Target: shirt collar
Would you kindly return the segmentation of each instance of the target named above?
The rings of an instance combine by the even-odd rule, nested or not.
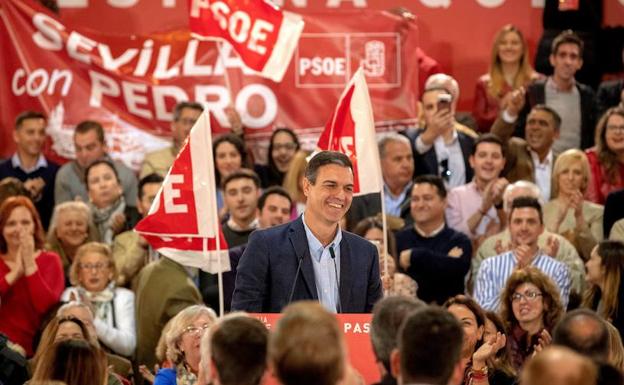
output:
[[[432,238],[438,235],[445,227],[446,223],[444,221],[441,226],[430,233],[428,234],[426,233],[415,224],[414,225],[415,230],[421,237],[426,238]]]
[[[384,192],[394,198],[404,197],[407,191],[412,187],[413,183],[412,181],[409,181],[399,195],[395,196],[389,189],[386,183],[383,184]]]
[[[227,224],[232,230],[240,232],[245,231],[252,230],[258,228],[259,224],[259,222],[258,218],[256,218],[245,228],[243,228],[237,224],[231,216],[230,216],[229,220],[228,218]]]
[[[302,222],[304,226],[305,231],[309,246],[311,251],[314,251],[313,255],[316,259],[315,255],[318,254],[320,259],[320,254],[324,248],[322,244],[314,235],[310,228],[306,224],[304,214],[302,214]],[[335,248],[339,247],[342,237],[342,233],[339,224],[334,239],[330,242],[328,246],[333,246],[335,250]]]
[[[21,161],[17,153],[17,152],[11,157],[11,161],[13,168],[19,168],[23,170],[24,172],[29,173],[35,171],[40,168],[44,168],[48,166],[47,160],[45,158],[41,153],[39,156],[37,162],[33,168],[27,170],[22,166]]]
[[[566,91],[559,89],[559,88],[553,79],[550,75],[547,79],[545,86],[549,88],[552,91],[559,93],[575,93],[576,91],[576,81],[574,78],[572,81],[572,87],[570,91]]]
[[[529,151],[531,155],[534,166],[535,165],[547,166],[552,164],[553,162],[553,154],[552,147],[549,151],[543,162],[540,161],[539,156],[535,151],[530,148],[529,147]]]

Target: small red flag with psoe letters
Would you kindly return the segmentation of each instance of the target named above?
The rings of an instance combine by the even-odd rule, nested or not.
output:
[[[362,195],[377,192],[381,192],[383,184],[375,127],[372,107],[364,74],[361,67],[355,73],[342,94],[335,109],[319,139],[317,145],[318,150],[325,150],[342,152],[348,156],[353,164],[354,182],[354,195]]]
[[[136,225],[135,230],[147,240],[154,249],[182,265],[196,267],[210,273],[229,271],[230,267],[227,243],[222,233],[218,215],[213,151],[209,116],[207,111],[204,111],[191,130],[187,139],[166,176],[147,215]]]
[[[287,11],[283,11],[273,4],[266,0],[189,0],[189,26],[193,37],[202,40],[220,40],[228,42],[239,55],[245,65],[259,74],[276,82],[281,81],[288,67],[304,27],[304,22],[301,16]]]

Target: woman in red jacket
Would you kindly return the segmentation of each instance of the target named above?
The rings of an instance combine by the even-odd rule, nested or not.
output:
[[[40,250],[44,243],[44,234],[39,216],[31,201],[25,197],[10,197],[0,207],[0,295],[2,302],[0,309],[0,332],[6,334],[11,341],[23,348],[27,356],[31,356],[33,352],[32,344],[35,333],[39,328],[44,315],[58,302],[64,287],[64,277],[60,257],[56,254]]]
[[[489,71],[478,79],[476,86],[473,108],[473,115],[477,123],[479,132],[489,132],[492,125],[498,115],[506,106],[511,91],[518,88],[527,86],[530,82],[544,76],[533,70],[529,62],[528,47],[521,31],[513,25],[509,24],[504,26],[498,31],[493,44]]]

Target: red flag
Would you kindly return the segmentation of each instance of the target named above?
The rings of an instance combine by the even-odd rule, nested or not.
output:
[[[357,196],[381,191],[383,184],[378,149],[375,137],[375,126],[371,104],[366,81],[361,67],[354,75],[341,96],[337,106],[320,137],[317,146],[319,150],[339,151],[347,155],[353,164],[354,178],[354,192]]]
[[[266,0],[218,0],[214,1],[202,0],[189,0],[189,23],[192,34],[199,39],[210,40],[218,39],[226,41],[233,46],[247,66],[261,75],[280,83],[289,64],[304,26],[304,22],[300,16],[280,9]]]
[[[164,255],[184,265],[200,268],[208,272],[229,271],[230,267],[226,242],[222,234],[218,218],[212,145],[209,116],[206,110],[194,125],[185,143],[164,180],[163,184],[154,201],[147,216],[136,225],[135,230],[145,237],[152,246]]]

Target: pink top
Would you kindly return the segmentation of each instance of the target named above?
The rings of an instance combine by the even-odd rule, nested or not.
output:
[[[24,348],[28,357],[33,354],[32,344],[34,335],[39,328],[44,315],[58,302],[64,287],[64,275],[60,258],[56,253],[42,251],[36,259],[37,271],[29,276],[22,276],[10,287],[6,280],[6,275],[10,270],[4,260],[0,259],[0,296],[2,300],[0,307],[0,332],[6,334],[10,340]]]
[[[465,234],[472,240],[477,237],[485,234],[489,223],[493,221],[497,223],[499,222],[498,216],[495,207],[491,207],[481,221],[475,230],[475,234],[471,232],[468,226],[468,219],[478,211],[481,207],[483,200],[481,193],[477,190],[476,183],[473,181],[470,183],[456,187],[450,190],[447,197],[447,207],[445,211],[446,222],[449,227]]]
[[[606,175],[606,171],[603,166],[599,163],[598,155],[596,151],[596,147],[591,148],[586,150],[586,154],[589,162],[591,176],[586,194],[586,199],[592,202],[604,205],[606,198],[610,192],[624,188],[624,165],[619,163],[619,171],[615,183],[610,183]]]

